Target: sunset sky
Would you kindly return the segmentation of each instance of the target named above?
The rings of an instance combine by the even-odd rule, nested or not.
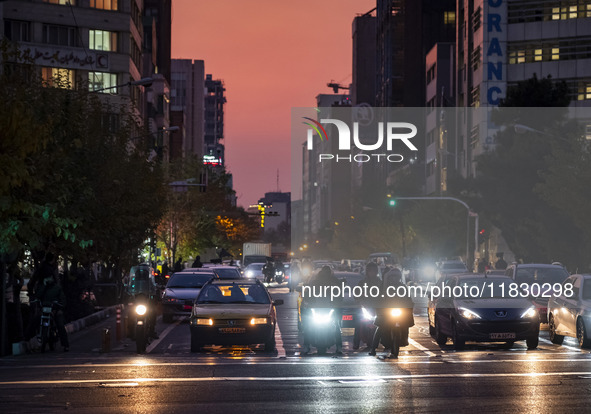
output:
[[[375,0],[172,0],[172,58],[205,60],[205,73],[211,73],[215,79],[224,79],[227,101],[225,116],[225,138],[227,165],[233,176],[239,204],[245,207],[254,203],[268,191],[276,191],[276,176],[279,169],[279,187],[281,191],[291,191],[290,111],[292,107],[315,107],[315,96],[320,93],[333,93],[325,84],[332,80],[347,84],[351,83],[352,65],[352,20],[358,14],[362,14],[375,7]],[[300,192],[292,195],[292,199],[300,199]]]

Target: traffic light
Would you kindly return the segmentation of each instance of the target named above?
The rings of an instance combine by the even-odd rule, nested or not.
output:
[[[481,229],[478,234],[478,243],[480,244],[485,243],[488,237],[488,234],[485,229]]]
[[[389,206],[393,207],[396,206],[396,200],[394,199],[390,199],[389,202]]]

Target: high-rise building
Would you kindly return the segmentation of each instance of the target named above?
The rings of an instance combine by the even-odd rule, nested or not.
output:
[[[225,165],[224,145],[220,142],[224,139],[224,106],[226,102],[225,91],[224,85],[222,80],[214,80],[211,74],[207,74],[205,80],[205,126],[204,145],[205,143],[204,161],[210,165]]]
[[[591,3],[583,1],[562,2],[557,0],[544,2],[532,0],[457,0],[458,20],[456,35],[456,58],[457,78],[456,101],[458,107],[495,107],[506,95],[507,87],[535,76],[539,78],[551,76],[554,81],[566,81],[572,99],[571,106],[591,106],[591,48]],[[460,172],[464,177],[473,176],[476,170],[475,159],[480,153],[494,147],[494,130],[486,111],[478,111],[478,117],[458,117]]]
[[[204,109],[205,101],[205,84],[204,61],[200,60],[180,59],[173,59],[171,65],[171,111],[175,112],[184,111],[184,121],[183,125],[185,133],[182,153],[187,154],[204,155],[204,121],[205,113]],[[175,115],[175,120],[180,118]]]
[[[425,99],[427,110],[425,144],[425,195],[443,195],[447,190],[448,175],[456,170],[457,158],[455,136],[455,122],[451,122],[456,111],[447,112],[446,108],[455,106],[455,76],[454,65],[455,43],[438,43],[426,54],[426,94]]]
[[[107,1],[84,0],[74,1],[42,0],[20,1],[9,0],[0,2],[0,36],[19,45],[23,58],[40,67],[41,75],[44,80],[50,83],[58,77],[68,80],[71,88],[82,87],[109,95],[109,103],[129,105],[139,117],[143,116],[144,102],[144,87],[132,84],[142,79],[142,39],[144,34],[142,22],[143,0],[129,0]]]
[[[377,64],[376,73],[377,79],[376,90],[377,96],[376,105],[386,107],[419,107],[424,106],[425,88],[425,54],[436,42],[450,42],[454,40],[455,22],[455,0],[377,0],[376,14],[377,24]]]
[[[144,40],[145,47],[154,57],[155,68],[154,73],[162,74],[170,86],[171,78],[171,21],[172,17],[171,10],[171,6],[172,0],[144,0],[144,16],[143,20],[145,33]]]
[[[351,97],[352,103],[355,105],[365,104],[374,107],[376,103],[376,17],[372,15],[373,10],[365,14],[355,17],[352,27],[353,49],[353,61],[352,74]]]

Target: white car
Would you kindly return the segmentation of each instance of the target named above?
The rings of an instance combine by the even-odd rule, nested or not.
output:
[[[244,270],[243,275],[245,278],[254,279],[264,279],[264,274],[263,276],[262,270],[265,265],[265,263],[250,263]]]
[[[548,303],[548,318],[550,338],[553,343],[558,344],[562,344],[565,336],[577,338],[579,345],[583,348],[587,348],[591,347],[591,275],[587,274],[583,275],[579,274],[569,276],[563,283],[560,296],[555,296],[550,299]]]

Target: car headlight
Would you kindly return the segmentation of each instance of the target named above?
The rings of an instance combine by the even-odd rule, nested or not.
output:
[[[141,304],[136,306],[135,311],[138,315],[143,316],[147,311],[147,307],[144,305]]]
[[[325,324],[330,322],[332,318],[332,313],[333,315],[334,311],[332,308],[329,313],[321,312],[316,312],[316,310],[315,309],[311,309],[313,321],[317,324]]]
[[[522,314],[520,317],[523,318],[532,318],[538,315],[537,311],[536,311],[535,307],[532,306],[524,312]]]
[[[467,319],[481,319],[481,316],[474,312],[466,308],[459,307],[461,308],[457,309],[459,310],[461,316]]]
[[[209,318],[210,319],[202,319],[198,318],[197,320],[196,318],[196,324],[199,325],[205,325],[212,326],[213,324],[213,319]]]
[[[390,314],[394,317],[398,317],[402,315],[402,310],[399,308],[393,308],[395,309],[391,309]]]
[[[362,310],[363,319],[366,320],[375,320],[376,316],[371,314],[367,309],[363,307]]]
[[[263,324],[267,324],[267,318],[265,317],[260,317],[258,318],[253,318],[250,320],[250,324],[253,325]]]

